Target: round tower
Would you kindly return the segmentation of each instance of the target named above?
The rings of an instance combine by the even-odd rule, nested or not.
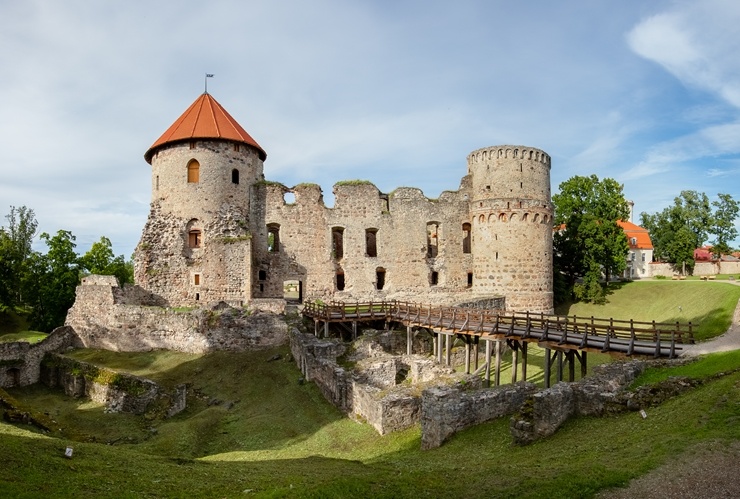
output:
[[[152,166],[152,192],[150,213],[135,255],[135,281],[141,286],[166,299],[171,306],[193,305],[223,301],[232,304],[241,304],[249,300],[251,255],[250,204],[251,185],[262,179],[265,152],[213,97],[206,93],[198,98],[149,149],[144,157]]]
[[[553,208],[550,191],[550,157],[542,150],[524,146],[501,145],[479,149],[467,155],[468,173],[471,179],[470,210],[472,233],[473,275],[473,293],[481,295],[499,294],[505,296],[507,309],[518,311],[531,311],[551,313],[553,309],[552,270],[552,226]]]

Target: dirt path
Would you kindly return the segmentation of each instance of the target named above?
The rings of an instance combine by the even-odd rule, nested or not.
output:
[[[724,334],[713,339],[702,343],[685,347],[682,356],[694,356],[711,353],[740,349],[740,301],[738,301],[730,328]]]

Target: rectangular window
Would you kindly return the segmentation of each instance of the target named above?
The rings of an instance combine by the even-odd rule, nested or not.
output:
[[[437,271],[432,271],[431,274],[430,279],[430,283],[432,286],[436,286],[438,285],[439,275]]]
[[[471,253],[471,223],[464,223],[462,227],[463,229],[463,254],[467,254]]]
[[[473,273],[468,273],[467,276],[467,287],[472,287],[473,283]]]
[[[188,244],[190,248],[200,248],[202,243],[202,235],[200,230],[194,229],[189,232]]]
[[[642,262],[645,262],[646,260],[646,255],[647,254],[643,253],[642,252],[641,257]]]
[[[377,246],[376,242],[377,236],[377,229],[366,229],[366,256],[371,257],[377,257]]]
[[[344,229],[341,227],[333,227],[332,230],[332,255],[334,259],[343,259],[343,235]]]
[[[439,248],[439,224],[436,222],[427,222],[427,258],[433,258],[437,257]]]
[[[385,283],[385,270],[379,267],[376,271],[376,289],[381,291],[384,287]]]
[[[343,273],[337,273],[336,276],[336,289],[339,291],[343,291],[345,288],[345,277]]]
[[[200,275],[198,274],[194,274],[193,279],[193,284],[197,286],[198,285],[200,285]]]
[[[267,243],[268,247],[268,252],[279,252],[280,244],[280,236],[279,238],[280,224],[268,224],[267,228],[268,232],[268,239]]]

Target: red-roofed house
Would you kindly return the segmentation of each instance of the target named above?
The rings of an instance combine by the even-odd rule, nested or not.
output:
[[[624,278],[633,279],[645,278],[651,276],[649,265],[653,258],[653,246],[647,229],[641,227],[631,222],[625,221],[619,221],[617,222],[624,231],[628,239],[630,249],[627,258],[627,267],[624,273]]]

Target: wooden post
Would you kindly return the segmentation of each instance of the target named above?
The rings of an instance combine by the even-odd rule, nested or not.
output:
[[[324,338],[328,338],[329,336],[329,323],[330,322],[326,321],[324,323],[324,329],[323,336]]]
[[[581,352],[581,378],[585,378],[587,375],[587,353],[588,352],[585,351]]]
[[[452,342],[451,335],[445,335],[445,364],[450,367],[451,361],[451,344]]]
[[[569,366],[569,382],[574,382],[575,380],[575,363],[574,365],[575,359],[575,353],[573,350],[569,350],[567,353],[568,362]]]
[[[490,376],[491,368],[490,370],[491,360],[491,352],[492,348],[490,340],[486,340],[486,362],[485,373],[486,387],[490,387]]]
[[[501,340],[496,340],[495,349],[495,386],[499,386],[500,384],[501,357]]]
[[[441,364],[442,362],[443,354],[442,356],[443,351],[443,347],[442,334],[440,331],[438,334],[437,348],[438,346],[437,357],[437,362]]]
[[[479,352],[479,337],[475,336],[473,342],[474,340],[474,370],[478,370],[478,366],[479,360],[478,362]]]
[[[517,382],[518,360],[518,342],[512,340],[511,344],[512,350],[512,370],[511,383],[514,384]]]
[[[544,376],[544,384],[545,388],[550,388],[550,378],[551,372],[550,374],[551,356],[551,348],[545,348],[545,353]]]
[[[358,321],[352,321],[352,330],[353,340],[356,340],[357,338],[358,326]]]
[[[409,325],[407,327],[407,355],[411,355],[412,353],[412,344],[413,340],[412,327],[413,326]]]
[[[465,337],[465,372],[466,374],[470,374],[470,341],[469,337]]]
[[[437,351],[438,335],[436,334],[432,331],[433,345],[433,357],[437,358]]]
[[[557,355],[557,382],[559,382],[563,381],[563,352],[558,350]]]
[[[522,381],[527,381],[527,365],[528,343],[523,341],[521,344],[522,356]]]

